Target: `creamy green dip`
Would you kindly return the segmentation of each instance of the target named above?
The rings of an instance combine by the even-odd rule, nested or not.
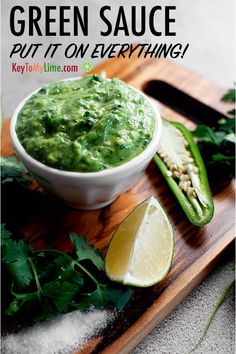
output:
[[[80,79],[69,81],[61,81],[44,87],[30,98],[23,107],[18,115],[16,130],[19,139],[28,153],[40,162],[57,169],[69,171],[94,172],[121,165],[141,153],[151,141],[154,129],[154,121],[153,112],[149,102],[141,95],[123,82],[117,79],[108,80],[96,75],[90,75]]]

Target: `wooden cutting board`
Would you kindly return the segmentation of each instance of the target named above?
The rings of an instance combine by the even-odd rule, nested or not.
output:
[[[215,212],[214,217],[210,224],[201,228],[193,226],[186,218],[156,167],[152,162],[135,185],[129,192],[125,193],[109,206],[100,210],[90,211],[80,211],[69,208],[48,195],[35,184],[35,193],[30,192],[23,195],[2,196],[3,221],[10,222],[14,229],[22,234],[32,243],[33,247],[38,248],[54,246],[69,251],[68,232],[74,231],[81,235],[87,235],[90,242],[105,253],[108,244],[114,231],[127,214],[137,205],[147,197],[152,195],[159,199],[167,212],[174,227],[175,237],[175,246],[173,266],[167,277],[159,284],[150,288],[138,290],[134,297],[111,326],[97,337],[90,339],[83,349],[76,352],[81,354],[95,352],[112,353],[128,353],[184,299],[204,278],[212,269],[219,257],[228,247],[234,239],[234,184],[230,183],[214,186],[213,190],[215,206]],[[100,74],[104,69],[108,77],[118,77],[137,88],[143,90],[154,98],[158,99],[162,115],[169,119],[184,122],[190,129],[194,127],[194,122],[201,122],[212,125],[231,107],[219,100],[225,90],[184,68],[166,60],[156,59],[120,59],[115,58],[104,62],[92,71]],[[2,149],[2,155],[9,156],[14,154],[10,141],[9,132],[9,119],[3,124]]]

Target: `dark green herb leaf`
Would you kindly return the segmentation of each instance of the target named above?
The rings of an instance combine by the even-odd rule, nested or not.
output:
[[[88,244],[86,237],[78,237],[75,233],[71,233],[70,236],[71,242],[73,243],[78,260],[81,261],[86,259],[91,260],[96,267],[100,270],[104,270],[104,262],[100,255],[98,250],[94,250],[92,246]]]
[[[64,281],[65,282],[61,282],[56,280],[44,285],[42,288],[42,295],[48,298],[49,298],[50,302],[53,303],[56,309],[59,313],[65,313],[69,311],[70,310],[71,302],[72,302],[75,295],[78,291],[79,287],[76,284]]]
[[[217,128],[211,128],[207,126],[203,125],[198,125],[196,129],[193,133],[194,137],[197,138],[198,145],[205,164],[208,174],[209,180],[221,179],[223,180],[228,179],[232,179],[235,175],[235,145],[236,141],[235,130],[235,119],[231,118],[226,119],[222,119],[220,120]]]
[[[2,259],[8,271],[12,276],[14,280],[20,287],[24,287],[28,286],[33,278],[32,270],[30,264],[28,260],[32,255],[33,250],[30,245],[26,244],[23,240],[17,241],[12,240],[8,240],[8,242],[3,245],[2,255]]]
[[[123,307],[127,304],[134,292],[134,289],[126,286],[127,287],[117,288],[113,288],[111,287],[107,289],[107,291],[109,298],[111,301],[111,302],[115,303],[117,308],[119,309],[123,309]]]
[[[102,308],[106,306],[108,304],[109,298],[107,290],[108,286],[106,285],[98,284],[96,290],[91,293],[89,293],[85,295],[83,295],[82,300],[77,307],[77,308],[82,309],[86,309],[93,306],[97,308]]]
[[[231,133],[235,132],[235,119],[231,118],[227,119],[221,119],[219,122],[219,130],[224,132]]]
[[[9,240],[12,235],[12,233],[6,229],[6,225],[5,224],[1,224],[0,228],[1,238],[1,246],[8,240]]]
[[[71,240],[74,246],[74,254],[68,254],[56,249],[47,249],[39,251],[34,251],[25,241],[21,240],[17,241],[12,239],[13,235],[2,224],[2,232],[4,237],[4,241],[2,247],[2,260],[4,269],[7,273],[9,285],[8,293],[9,299],[5,311],[5,315],[23,315],[27,314],[27,320],[31,315],[33,319],[44,320],[61,313],[65,313],[77,309],[88,309],[92,307],[102,308],[110,303],[115,304],[118,309],[122,308],[132,296],[133,292],[130,288],[120,285],[113,284],[106,276],[104,270],[104,263],[98,252],[92,248],[84,237],[78,237],[74,232],[70,236]],[[102,283],[98,280],[102,278]]]
[[[194,136],[195,136],[201,139],[201,141],[209,142],[215,144],[216,144],[216,140],[215,135],[213,129],[205,125],[198,125],[194,132],[193,131]]]
[[[222,97],[222,101],[229,102],[235,102],[236,92],[235,88],[231,89],[229,89],[226,94]]]
[[[235,119],[236,114],[236,110],[235,109],[231,109],[233,110],[229,110],[228,113],[227,111],[228,115],[232,115],[233,116],[232,119],[234,117]]]
[[[68,263],[68,259],[62,256],[60,256],[54,260],[54,263],[58,266],[60,271],[59,270],[58,277],[59,277],[61,281],[68,281],[77,284],[77,287],[81,287],[80,288],[84,285],[84,281],[82,273],[77,270],[75,270],[75,264],[73,263]]]
[[[32,182],[32,179],[25,168],[23,164],[17,161],[15,157],[8,157],[6,158],[0,157],[1,169],[1,183],[4,184],[10,182],[16,182],[24,185],[29,183]]]

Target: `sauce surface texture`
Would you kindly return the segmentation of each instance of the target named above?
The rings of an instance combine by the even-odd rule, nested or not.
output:
[[[123,82],[118,79],[107,80],[97,75],[90,75],[80,79],[69,81],[61,81],[44,87],[30,98],[23,107],[18,115],[16,130],[19,140],[27,152],[37,160],[51,167],[65,171],[94,172],[121,165],[141,153],[151,141],[155,126],[153,113],[150,103],[141,95]]]

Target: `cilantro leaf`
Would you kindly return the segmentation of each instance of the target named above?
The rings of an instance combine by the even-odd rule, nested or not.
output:
[[[54,260],[54,263],[59,267],[60,271],[58,274],[58,276],[61,281],[68,281],[73,282],[78,285],[77,286],[81,288],[84,284],[84,280],[82,274],[77,270],[75,270],[75,264],[73,263],[68,263],[68,260],[64,258],[66,257],[60,256]]]
[[[201,141],[202,141],[214,144],[218,144],[219,142],[219,140],[215,134],[215,133],[212,128],[209,127],[205,125],[199,124],[201,125],[198,125],[194,132],[194,136],[195,136],[201,139]]]
[[[98,250],[94,250],[92,246],[90,245],[89,244],[86,238],[87,237],[78,237],[76,233],[71,233],[70,236],[71,241],[73,245],[77,256],[79,261],[87,259],[91,261],[99,270],[103,270],[104,268],[104,262],[102,258],[100,257],[99,252]]]
[[[233,110],[229,110],[228,113],[227,111],[228,115],[232,115],[235,119],[236,113],[236,109],[231,109]]]
[[[231,133],[235,131],[235,119],[231,118],[227,118],[229,119],[222,119],[218,122],[219,124],[219,130],[224,132]]]
[[[72,302],[74,297],[78,291],[78,285],[77,285],[73,283],[64,281],[65,282],[61,282],[57,280],[53,281],[46,284],[42,287],[42,294],[45,298],[46,296],[54,306],[59,313],[64,313],[69,311]]]
[[[236,141],[235,128],[235,119],[231,118],[226,119],[222,119],[218,122],[218,126],[213,128],[203,125],[198,125],[193,134],[196,139],[206,167],[208,174],[209,179],[215,180],[217,177],[218,181],[221,177],[222,180],[228,179],[232,179],[235,175],[235,145]]]
[[[115,303],[117,308],[120,310],[126,305],[132,296],[134,292],[134,289],[130,287],[124,286],[122,287],[111,287],[107,288],[107,293],[111,302]]]
[[[87,309],[91,307],[102,308],[103,308],[108,304],[109,298],[107,291],[107,285],[99,284],[98,284],[95,290],[91,293],[84,294],[82,297],[82,301],[76,306],[76,308],[81,309]]]
[[[8,229],[7,231],[6,226],[5,224],[1,224],[0,226],[1,240],[1,246],[6,242],[9,240],[12,235],[12,234]]]
[[[16,182],[23,185],[28,184],[33,181],[32,180],[32,179],[22,163],[18,162],[16,158],[15,157],[11,157],[3,158],[5,157],[0,157],[1,171],[1,183],[4,184],[10,182]]]
[[[25,287],[29,285],[31,280],[33,279],[33,275],[30,263],[29,264],[28,260],[32,255],[33,251],[30,245],[22,240],[18,241],[13,240],[9,240],[8,242],[3,244],[2,256],[3,254],[2,260],[7,270],[11,275],[16,283],[21,287]]]
[[[116,306],[120,311],[125,306],[132,296],[134,292],[133,288],[121,285],[116,287],[111,284],[102,285],[104,284],[99,284],[96,289],[96,290],[91,293],[84,295],[82,301],[78,304],[77,308],[82,309],[86,309],[92,306],[99,308],[104,308],[108,303],[112,303],[116,305]]]
[[[225,102],[235,102],[236,96],[236,90],[234,87],[233,89],[229,89],[225,95],[223,96],[221,100]]]

